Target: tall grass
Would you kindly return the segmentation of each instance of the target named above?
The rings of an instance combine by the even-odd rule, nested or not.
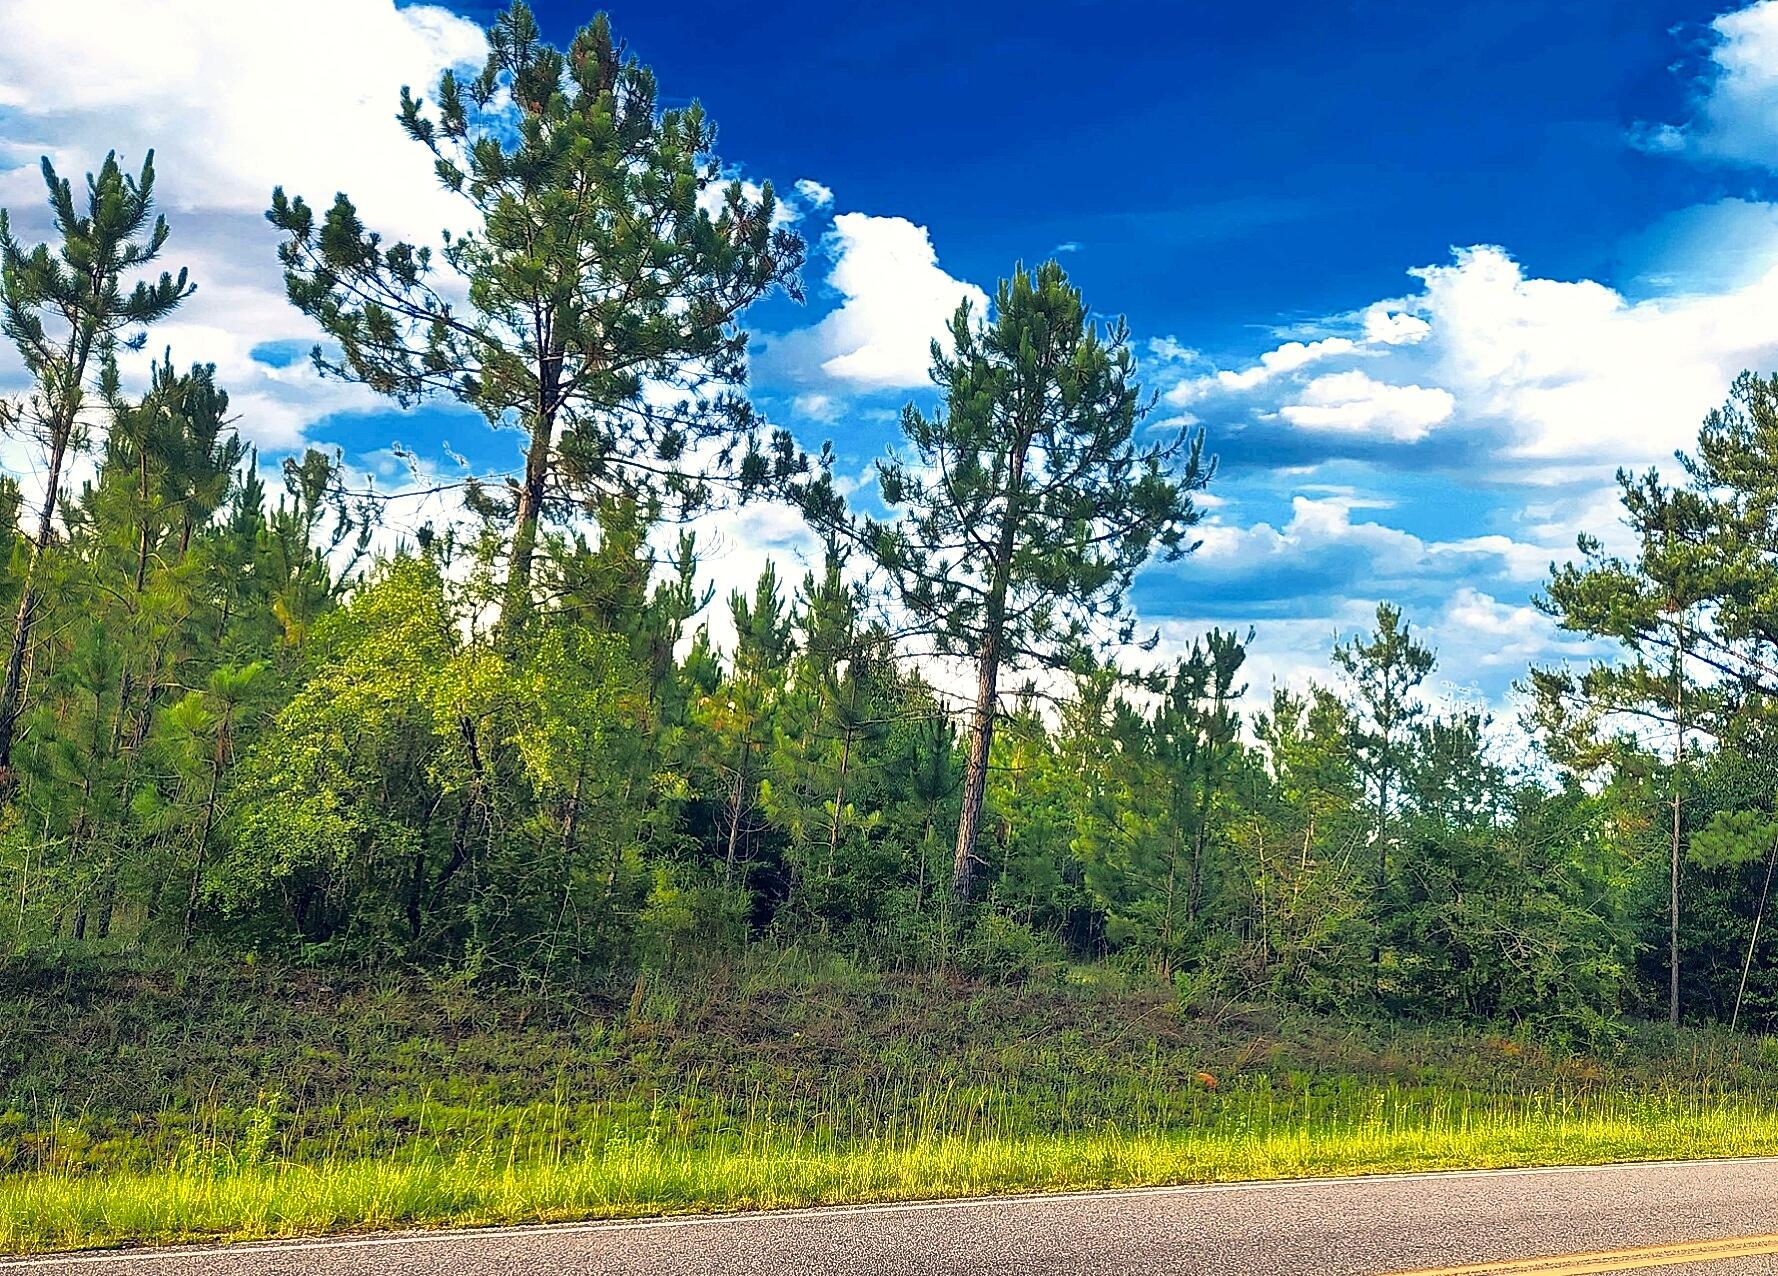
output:
[[[1160,1087],[1124,1119],[1071,1129],[1065,1120],[1033,1125],[1015,1093],[937,1090],[891,1094],[870,1102],[834,1094],[835,1109],[811,1124],[786,1123],[763,1092],[733,1106],[712,1097],[682,1096],[646,1112],[582,1109],[564,1099],[513,1112],[440,1109],[403,1120],[403,1142],[376,1156],[356,1155],[348,1142],[291,1156],[279,1142],[277,1105],[264,1104],[230,1143],[196,1135],[170,1164],[135,1170],[44,1169],[0,1179],[0,1249],[19,1252],[202,1238],[244,1239],[400,1226],[504,1223],[1314,1175],[1778,1153],[1778,1106],[1765,1099],[1674,1090],[1644,1092],[1552,1089],[1530,1094],[1350,1084],[1277,1086],[1262,1078],[1230,1094]]]

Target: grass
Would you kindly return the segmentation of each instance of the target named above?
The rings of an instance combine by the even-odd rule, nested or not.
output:
[[[314,1164],[192,1156],[182,1164],[151,1171],[91,1174],[44,1172],[0,1180],[0,1249],[28,1252],[145,1241],[259,1238],[406,1226],[516,1223],[653,1214],[1336,1174],[1778,1153],[1778,1110],[1742,1099],[1665,1096],[1437,1096],[1389,1090],[1348,1094],[1338,1106],[1261,1089],[1216,1105],[1199,1128],[1141,1128],[1019,1134],[988,1126],[951,1125],[938,1113],[931,1124],[860,1138],[791,1136],[761,1114],[732,1135],[611,1137],[598,1147],[562,1148],[540,1157],[519,1141],[447,1151],[437,1145],[384,1159],[324,1159]]]
[[[1182,1018],[1161,991],[1092,973],[1056,988],[997,989],[878,975],[786,954],[702,978],[547,996],[416,981],[334,986],[299,972],[213,967],[199,976],[138,961],[0,969],[0,1224],[0,1251],[23,1252],[207,1238],[241,1239],[406,1226],[501,1223],[1328,1174],[1778,1153],[1778,1050],[1720,1033],[1632,1038],[1605,1055],[1555,1051],[1528,1038],[1367,1027],[1252,1012],[1211,1023]]]

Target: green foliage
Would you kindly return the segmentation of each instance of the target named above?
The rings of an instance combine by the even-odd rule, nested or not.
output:
[[[17,479],[0,480],[0,605],[15,617],[0,701],[0,934],[15,954],[129,951],[311,965],[329,978],[416,971],[480,990],[619,988],[627,1021],[666,1027],[700,1013],[686,987],[777,952],[873,986],[889,975],[1051,992],[1078,978],[1159,986],[1164,1004],[1213,1022],[1278,1011],[1490,1023],[1576,1042],[1609,1043],[1673,981],[1695,1017],[1778,1025],[1778,979],[1764,922],[1777,844],[1778,379],[1742,378],[1670,487],[1656,473],[1622,480],[1635,552],[1615,557],[1594,540],[1551,580],[1547,607],[1572,631],[1619,644],[1620,658],[1530,679],[1541,756],[1509,766],[1486,716],[1432,691],[1436,657],[1396,605],[1332,646],[1329,682],[1249,702],[1246,635],[1216,630],[1149,661],[1129,593],[1144,564],[1185,556],[1212,470],[1201,434],[1150,430],[1127,325],[1100,324],[1056,263],[1012,271],[983,316],[961,307],[933,352],[934,403],[905,409],[902,453],[880,463],[878,518],[848,513],[828,464],[811,477],[794,442],[764,428],[745,397],[746,307],[779,288],[795,296],[803,246],[775,217],[775,197],[724,179],[701,107],[661,108],[653,77],[598,17],[557,50],[521,3],[494,19],[481,74],[400,98],[400,120],[462,215],[435,247],[384,240],[343,194],[323,213],[278,191],[271,202],[290,299],[324,330],[318,365],[406,403],[445,394],[524,436],[525,469],[505,484],[469,483],[462,517],[393,548],[377,542],[383,500],[348,481],[343,456],[311,450],[266,463],[242,442],[216,368],[161,359],[127,387],[112,355],[189,294],[184,275],[142,278],[166,243],[148,164],[133,179],[109,158],[78,202],[46,166],[57,245],[27,249],[0,219],[0,323],[33,381],[2,421],[42,445],[46,503],[27,512]],[[795,500],[825,551],[796,574],[770,560],[719,608],[704,544],[674,524],[725,494]],[[245,1144],[251,1160],[286,1127],[267,1099]],[[90,443],[92,473],[60,477]]]
[[[165,220],[153,213],[154,167],[151,151],[136,178],[126,174],[113,153],[86,183],[86,213],[79,211],[71,182],[59,176],[46,156],[41,163],[59,249],[44,243],[29,249],[14,237],[7,212],[0,209],[0,331],[18,352],[33,386],[21,401],[0,401],[0,429],[32,438],[40,448],[44,491],[35,531],[26,545],[8,657],[0,687],[0,795],[14,786],[13,752],[24,703],[24,679],[34,631],[49,597],[40,578],[52,538],[68,460],[86,444],[84,409],[96,366],[102,397],[116,400],[116,354],[120,344],[136,349],[146,338],[139,329],[169,315],[192,292],[185,269],[150,280],[129,278],[156,262],[170,234]],[[16,514],[16,479],[12,479],[4,503]]]
[[[1005,984],[1059,981],[1065,968],[1065,953],[1055,936],[994,912],[987,912],[980,916],[960,949],[960,963],[966,971],[977,977]]]
[[[483,72],[467,82],[445,70],[432,107],[403,87],[399,120],[410,138],[431,153],[440,185],[458,200],[465,228],[445,231],[439,248],[382,240],[343,192],[320,219],[303,199],[275,191],[267,217],[285,237],[280,252],[291,302],[317,320],[334,345],[313,352],[321,371],[358,380],[405,405],[432,394],[447,394],[527,436],[524,476],[509,498],[477,486],[471,504],[482,516],[513,519],[507,606],[516,621],[530,606],[532,560],[544,515],[561,515],[592,495],[665,493],[687,509],[709,497],[700,453],[713,450],[722,471],[751,488],[795,470],[789,435],[777,432],[769,459],[757,444],[754,418],[744,395],[746,335],[736,321],[748,305],[780,286],[797,296],[803,242],[776,224],[772,187],[750,201],[737,181],[722,188],[713,127],[698,104],[660,111],[653,74],[618,42],[601,13],[561,51],[544,41],[529,7],[517,2],[491,24]],[[722,189],[716,212],[702,195]]]
[[[912,403],[903,410],[902,429],[913,455],[878,462],[880,495],[893,517],[851,522],[826,475],[803,491],[804,512],[833,533],[852,535],[887,578],[896,602],[938,654],[971,660],[977,676],[951,881],[955,903],[970,899],[1003,669],[1079,670],[1098,651],[1132,642],[1136,625],[1126,597],[1134,573],[1157,552],[1170,560],[1190,551],[1185,536],[1199,516],[1190,499],[1211,477],[1200,432],[1143,444],[1137,432],[1149,409],[1136,382],[1127,326],[1121,319],[1101,333],[1059,264],[1051,260],[1030,273],[1021,267],[998,287],[991,316],[974,316],[965,301],[951,320],[948,343],[933,342],[932,379],[945,408],[930,416]]]
[[[290,1228],[486,1221],[895,1196],[1415,1168],[1769,1152],[1778,1074],[1770,1044],[1721,1032],[1623,1033],[1602,1051],[1541,1037],[1485,1035],[1448,1022],[1407,1029],[1302,1015],[1178,1013],[1162,984],[1098,969],[1011,986],[875,972],[807,950],[757,946],[731,960],[637,982],[542,989],[185,959],[169,969],[134,960],[11,961],[0,970],[0,1244],[12,1249]]]

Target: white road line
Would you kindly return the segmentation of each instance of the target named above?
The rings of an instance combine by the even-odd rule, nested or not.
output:
[[[1778,1156],[1674,1161],[1634,1161],[1605,1164],[1423,1172],[1293,1179],[1250,1180],[1220,1183],[1011,1195],[625,1219],[448,1229],[444,1228],[362,1236],[325,1237],[308,1240],[245,1242],[224,1246],[175,1246],[0,1259],[0,1271],[75,1265],[98,1265],[232,1254],[269,1254],[346,1249],[626,1231],[647,1231],[718,1225],[745,1225],[777,1220],[966,1210],[998,1206],[1099,1201],[1420,1182],[1735,1166],[1778,1166]]]

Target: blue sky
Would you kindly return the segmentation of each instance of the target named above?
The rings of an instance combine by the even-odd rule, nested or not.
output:
[[[720,153],[736,176],[785,191],[811,248],[805,307],[778,300],[756,309],[755,397],[811,445],[832,437],[854,473],[892,441],[895,408],[920,393],[924,344],[959,297],[980,295],[1015,262],[1058,254],[1097,310],[1129,316],[1161,422],[1202,425],[1222,463],[1197,556],[1142,577],[1139,608],[1174,643],[1212,623],[1259,626],[1255,678],[1301,678],[1381,597],[1400,599],[1442,650],[1448,688],[1497,702],[1528,662],[1573,650],[1526,604],[1579,529],[1612,532],[1612,471],[1669,458],[1743,365],[1778,369],[1778,2],[1738,6],[1637,1],[1445,3],[1351,0],[1269,5],[1086,3],[905,4],[875,14],[819,5],[613,4],[614,25],[656,72],[669,104],[699,97],[721,128]],[[510,463],[513,441],[446,409],[400,414],[353,387],[318,383],[298,359],[312,333],[280,299],[270,233],[257,216],[274,181],[319,200],[346,188],[374,226],[424,236],[446,214],[390,117],[400,84],[430,85],[442,65],[473,60],[490,5],[396,6],[389,0],[315,0],[300,25],[228,0],[176,0],[187,21],[148,20],[130,0],[0,0],[0,171],[0,203],[30,213],[37,153],[80,171],[110,148],[158,146],[175,259],[193,263],[200,297],[154,344],[217,362],[235,389],[243,430],[273,452],[309,441],[335,444],[387,486]],[[792,518],[763,509],[724,524],[713,572],[734,576],[807,545]],[[542,2],[539,17],[563,41],[590,8]],[[394,440],[421,456],[419,476],[387,452]],[[410,521],[446,512],[414,503]]]

